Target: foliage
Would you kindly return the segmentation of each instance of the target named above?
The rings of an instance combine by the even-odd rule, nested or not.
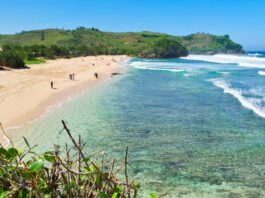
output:
[[[217,36],[203,33],[199,33],[195,34],[192,34],[188,36],[183,37],[183,42],[185,46],[186,46],[190,53],[199,54],[207,54],[226,53],[233,53],[235,54],[240,53],[244,53],[242,46],[234,42],[230,39],[228,35],[221,36]]]
[[[17,51],[13,50],[8,50],[6,51],[0,52],[0,65],[2,66],[6,66],[14,68],[21,68],[25,67],[25,64],[23,60],[23,54]]]
[[[64,156],[60,154],[60,146],[55,146],[55,151],[48,151],[40,155],[33,150],[37,146],[31,147],[26,139],[24,139],[27,146],[27,150],[23,151],[13,147],[7,148],[0,147],[0,197],[74,197],[86,197],[115,198],[137,197],[137,193],[139,185],[129,181],[127,170],[127,165],[128,147],[126,150],[126,155],[124,165],[126,182],[123,182],[118,179],[115,170],[115,159],[108,163],[103,156],[100,167],[84,154],[83,147],[80,136],[78,142],[73,138],[69,130],[63,120],[62,122],[65,130],[69,136],[75,148],[75,152],[71,152],[67,144],[66,144]]]
[[[126,33],[119,33],[103,32],[95,28],[88,29],[84,27],[80,27],[75,30],[67,30],[53,29],[22,32],[14,35],[0,35],[0,46],[2,46],[2,52],[0,52],[0,66],[7,66],[16,68],[25,66],[23,60],[28,64],[37,63],[41,63],[41,60],[46,59],[67,58],[92,55],[127,55],[150,58],[171,58],[185,56],[189,53],[202,54],[229,53],[244,53],[242,46],[232,41],[228,35],[221,36],[217,36],[201,33],[194,34],[182,37],[170,36],[165,34],[150,32],[142,32],[134,33],[130,32]]]
[[[24,60],[24,61],[26,65],[35,64],[41,64],[46,62],[45,59],[41,58],[38,58],[34,59],[29,59],[31,60],[28,59]]]
[[[221,52],[226,53],[243,53],[242,46],[239,45],[230,40],[229,36],[217,36],[208,34],[200,33],[182,37],[172,36],[165,34],[153,32],[127,32],[123,33],[103,32],[95,28],[90,28],[80,27],[74,30],[53,29],[26,31],[12,35],[0,35],[0,47],[7,44],[10,45],[33,46],[33,45],[40,46],[45,46],[49,48],[53,45],[63,47],[69,52],[69,56],[88,55],[113,54],[126,54],[136,56],[140,54],[147,45],[160,38],[167,37],[174,38],[188,49],[189,53],[217,53]],[[52,51],[50,55],[52,57]]]
[[[150,58],[171,58],[183,56],[187,56],[188,55],[188,51],[187,50],[179,41],[172,37],[162,37],[157,39],[147,44],[143,51],[140,55],[141,57]]]

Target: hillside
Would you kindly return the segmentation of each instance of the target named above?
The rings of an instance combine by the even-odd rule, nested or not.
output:
[[[217,36],[208,34],[200,33],[196,33],[198,34],[194,34],[182,37],[183,44],[188,48],[189,53],[196,54],[207,54],[226,53],[230,54],[237,53],[244,53],[242,46],[236,43],[230,39],[229,35]]]
[[[110,52],[118,54],[137,54],[149,43],[160,38],[167,37],[175,40],[182,44],[188,49],[189,53],[205,53],[209,54],[218,53],[243,53],[242,46],[230,40],[229,36],[218,36],[200,33],[182,37],[178,36],[171,36],[166,34],[151,32],[131,32],[121,33],[103,32],[93,28],[89,29],[84,27],[80,27],[75,30],[49,29],[43,30],[25,31],[12,35],[0,35],[0,46],[7,45],[23,45],[21,46],[30,45],[43,45],[47,46],[56,45],[66,47],[86,46],[100,50],[106,54]]]

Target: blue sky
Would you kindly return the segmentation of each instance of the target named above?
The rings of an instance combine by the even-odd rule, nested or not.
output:
[[[27,30],[49,28],[59,28],[72,29],[79,26],[96,27],[102,30],[118,32],[125,31],[141,31],[145,30],[168,33],[175,35],[185,35],[196,32],[204,32],[216,34],[229,34],[232,39],[243,45],[246,50],[265,50],[265,0],[0,0],[1,11],[0,14],[0,34],[13,33]]]

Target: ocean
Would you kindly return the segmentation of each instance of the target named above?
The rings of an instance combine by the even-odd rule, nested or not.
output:
[[[115,77],[112,81],[98,86],[91,90],[87,90],[52,108],[38,119],[19,129],[26,131],[25,136],[32,145],[37,144],[40,151],[53,148],[53,144],[63,145],[64,142],[69,141],[66,135],[62,130],[61,119],[65,119],[75,138],[80,134],[85,144],[86,152],[91,155],[99,156],[105,153],[109,159],[114,158],[123,159],[126,146],[129,146],[129,169],[131,179],[141,182],[141,197],[148,197],[148,192],[166,193],[164,197],[265,197],[265,69],[265,53],[259,52],[249,52],[248,56],[221,55],[209,56],[191,56],[179,59],[132,59],[126,63],[127,71],[123,75]]]

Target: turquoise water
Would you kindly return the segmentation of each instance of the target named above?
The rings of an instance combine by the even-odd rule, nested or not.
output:
[[[262,68],[240,66],[232,61],[231,65],[195,60],[175,59],[157,60],[133,59],[128,62],[128,69],[126,73],[110,82],[99,86],[95,89],[86,91],[54,108],[37,120],[24,127],[28,139],[31,144],[38,144],[40,149],[52,148],[53,144],[61,144],[68,140],[62,130],[61,119],[66,120],[74,135],[81,134],[83,139],[86,143],[86,152],[99,155],[104,150],[109,157],[123,158],[126,146],[129,146],[129,166],[131,177],[141,183],[142,188],[141,197],[147,197],[147,192],[154,191],[160,194],[171,192],[164,197],[265,197],[265,190],[265,78]]]

